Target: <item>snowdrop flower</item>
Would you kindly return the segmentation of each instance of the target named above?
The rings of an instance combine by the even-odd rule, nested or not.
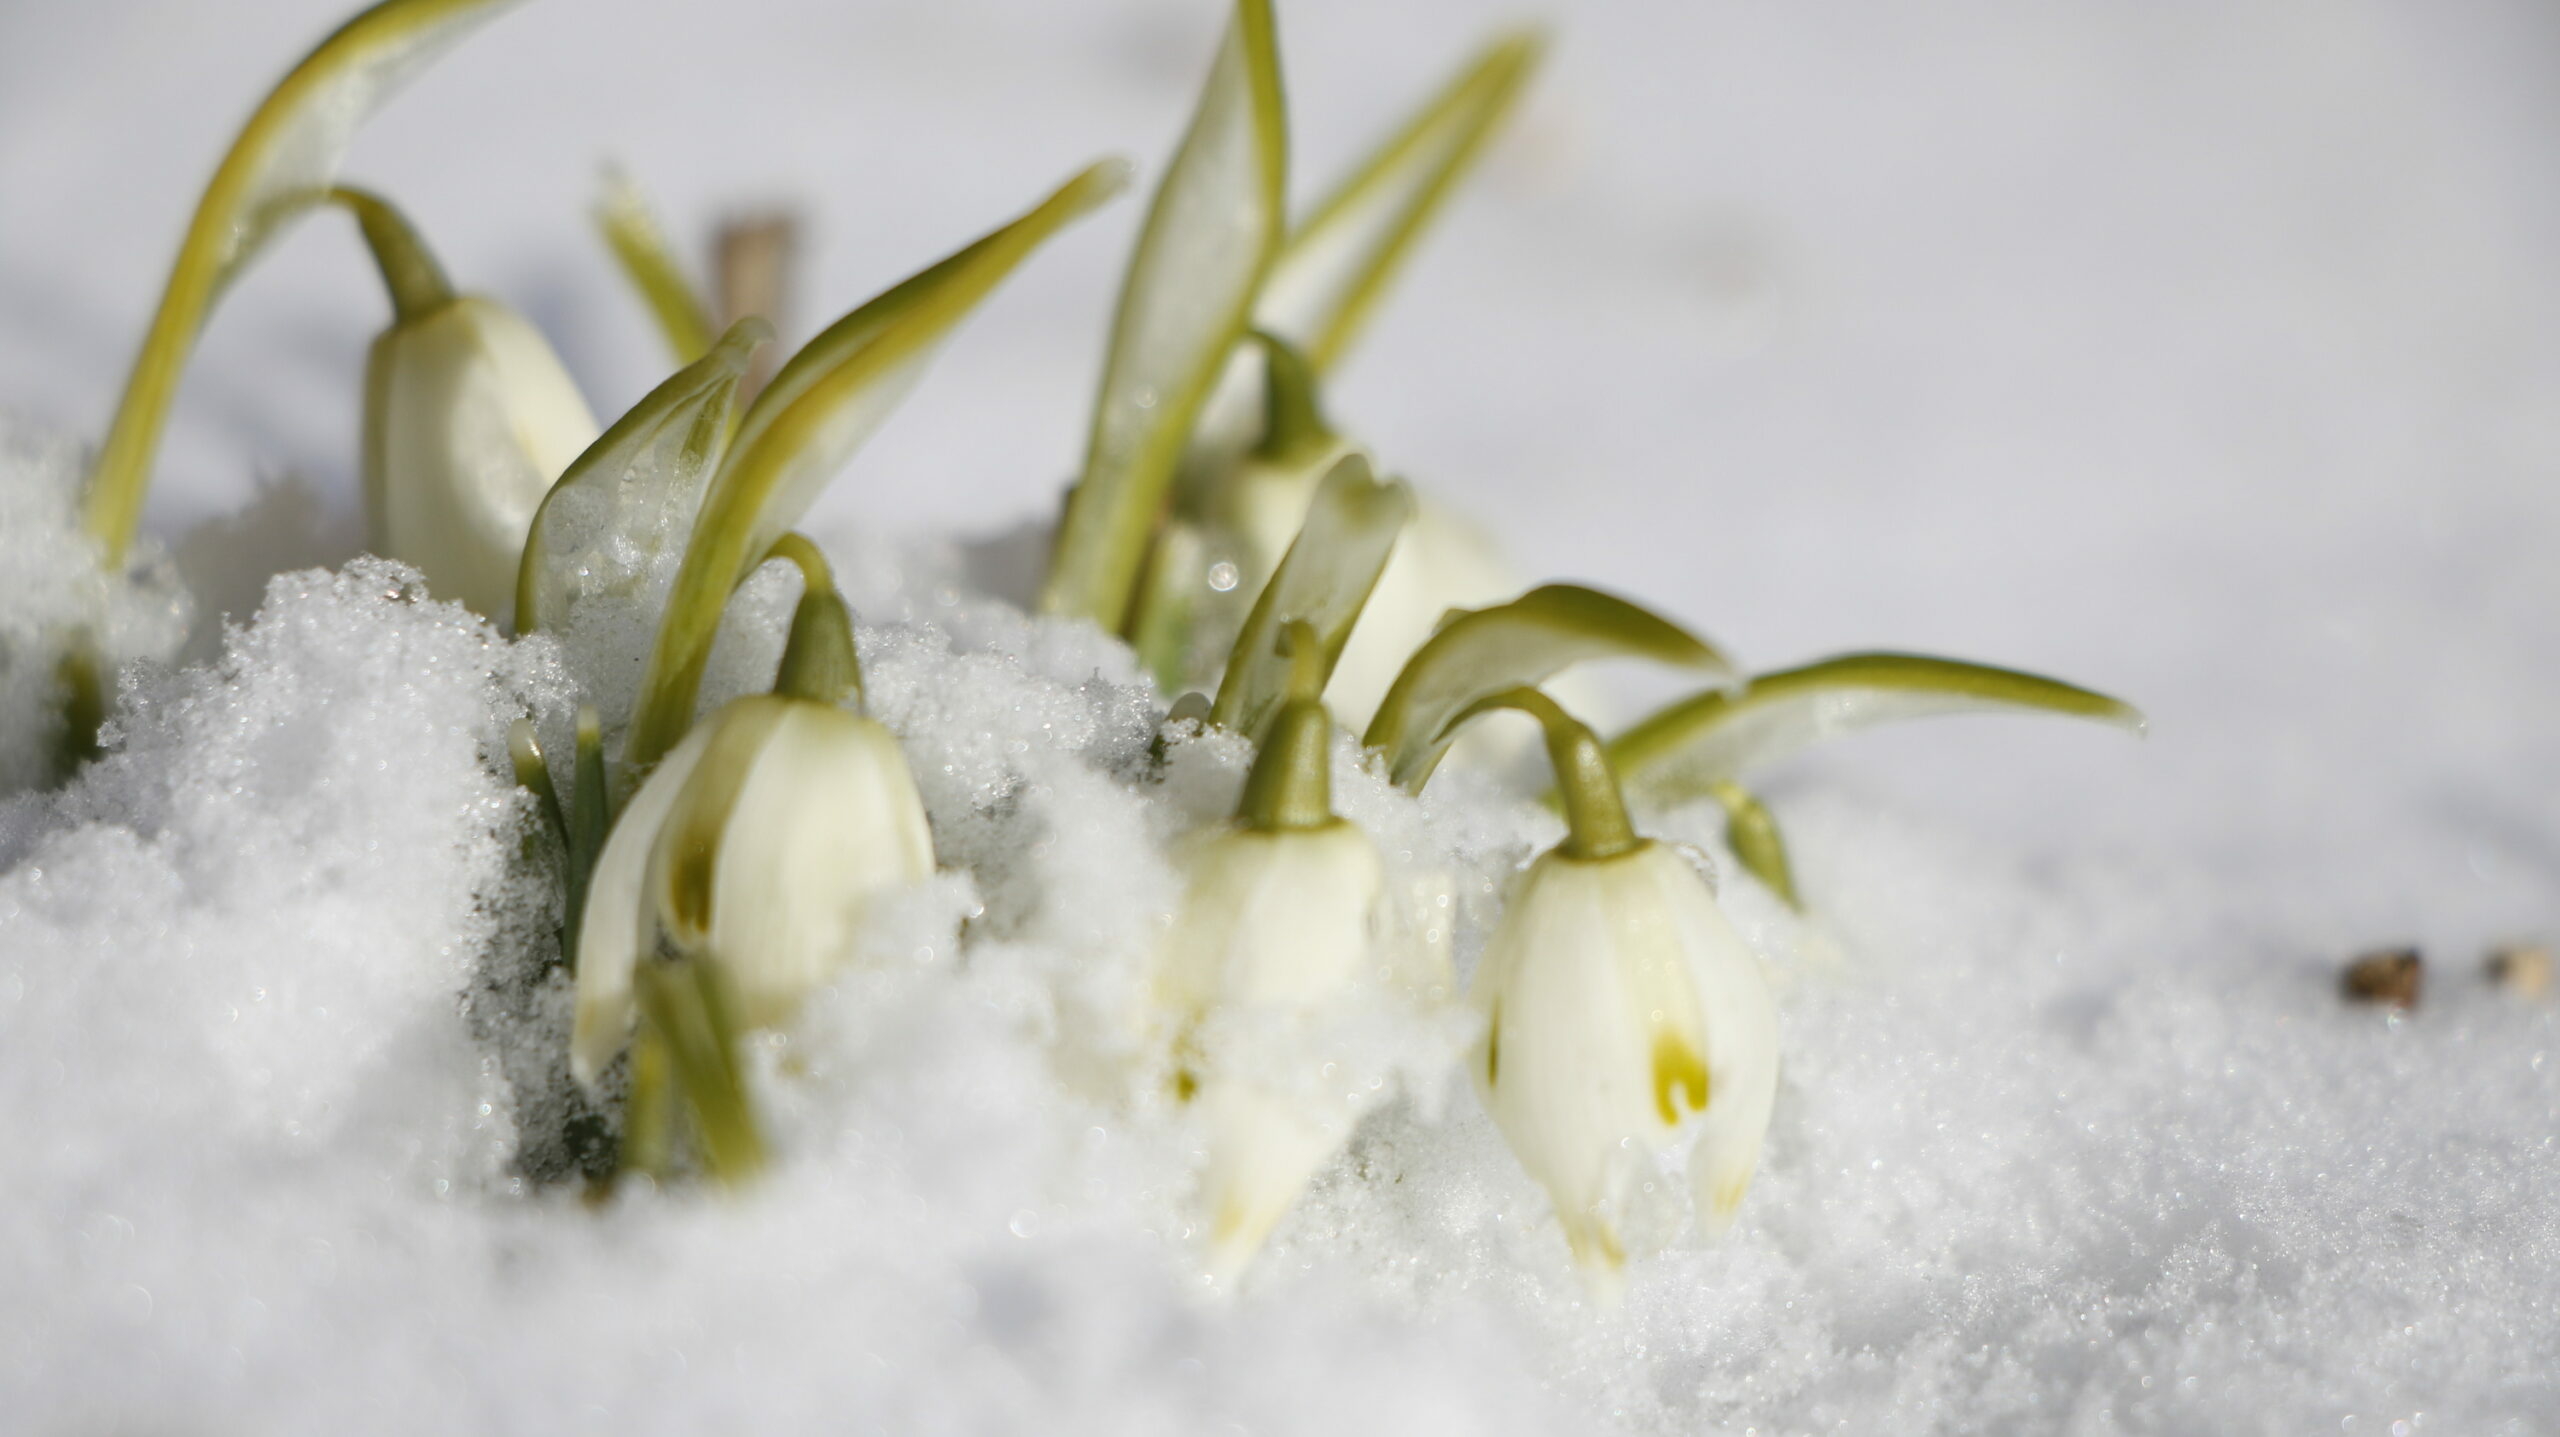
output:
[[[1367,726],[1402,666],[1451,609],[1475,609],[1509,597],[1519,589],[1518,577],[1488,535],[1448,506],[1417,496],[1417,509],[1400,534],[1325,691],[1335,711],[1356,731]],[[1273,574],[1303,525],[1324,476],[1344,454],[1366,452],[1330,429],[1317,408],[1313,375],[1298,351],[1270,335],[1256,333],[1266,358],[1266,428],[1262,442],[1240,462],[1222,497],[1225,525],[1249,583],[1239,591],[1249,595]]]
[[[774,693],[735,699],[687,735],[652,772],[615,821],[589,882],[579,937],[572,1056],[576,1077],[590,1085],[623,1047],[633,1015],[634,967],[655,959],[661,940],[681,954],[704,956],[722,973],[741,1028],[777,1025],[847,955],[867,908],[880,894],[930,876],[935,859],[922,803],[898,742],[881,723],[839,705],[859,692],[848,616],[812,546],[792,535],[775,547],[810,573]]]
[[[513,604],[521,552],[536,512],[553,482],[597,437],[600,429],[574,383],[540,332],[512,310],[483,296],[454,294],[429,251],[395,209],[371,194],[340,187],[330,196],[355,214],[392,295],[395,321],[373,344],[367,361],[362,468],[374,549],[420,568],[434,590],[492,618],[504,618]]]
[[[1711,1232],[1728,1226],[1748,1189],[1771,1111],[1778,1067],[1776,1012],[1758,959],[1723,915],[1703,874],[1678,851],[1635,835],[1597,739],[1543,694],[1519,688],[1475,707],[1527,710],[1544,724],[1569,824],[1568,838],[1535,861],[1512,896],[1474,976],[1471,997],[1485,1015],[1486,1033],[1476,1072],[1485,1102],[1525,1169],[1548,1190],[1575,1256],[1605,1292],[1612,1292],[1628,1251],[1621,1228],[1628,1184],[1660,1158],[1684,1161],[1698,1221]]]
[[[1210,1272],[1222,1284],[1239,1276],[1318,1170],[1340,1150],[1358,1113],[1344,1102],[1323,1100],[1320,1076],[1329,1056],[1301,1042],[1255,1043],[1250,1061],[1233,1051],[1204,1051],[1203,1029],[1217,1023],[1233,1033],[1248,1018],[1282,1029],[1307,1022],[1352,993],[1375,948],[1384,884],[1383,862],[1372,840],[1330,809],[1331,720],[1322,704],[1313,630],[1303,622],[1289,626],[1295,648],[1292,695],[1275,717],[1250,772],[1236,818],[1191,852],[1182,907],[1162,953],[1157,995],[1176,1027],[1177,1091],[1197,1113],[1208,1147],[1200,1194],[1209,1218]]]

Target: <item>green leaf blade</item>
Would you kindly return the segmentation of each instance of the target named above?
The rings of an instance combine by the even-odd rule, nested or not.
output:
[[[515,621],[519,633],[561,625],[576,603],[609,595],[635,602],[673,576],[657,571],[685,546],[712,474],[726,452],[738,388],[758,346],[771,337],[771,327],[759,318],[740,320],[704,355],[653,389],[564,470],[535,515],[519,569]]]
[[[684,366],[703,356],[714,343],[711,311],[687,276],[638,186],[618,169],[608,169],[591,212],[594,224],[625,277],[648,310],[675,363]]]
[[[1195,420],[1247,325],[1255,296],[1281,241],[1285,220],[1286,132],[1275,39],[1268,0],[1236,0],[1234,16],[1188,131],[1156,192],[1121,292],[1083,473],[1069,498],[1041,601],[1043,613],[1084,616],[1117,633],[1129,616],[1143,561]]]
[[[2046,713],[2095,720],[2142,733],[2146,723],[2139,710],[2107,695],[2032,673],[1928,656],[1879,652],[1850,654],[1754,678],[1743,689],[1703,693],[1660,710],[1610,742],[1610,757],[1629,786],[1660,802],[1697,796],[1825,739],[1905,719],[1969,713]]]
[[[218,294],[287,222],[320,201],[358,127],[394,92],[477,25],[520,0],[385,0],[353,17],[311,51],[260,103],[238,135],[200,199],[91,476],[85,522],[112,566],[120,564],[136,530],[166,414],[194,342]]]
[[[1449,748],[1460,715],[1492,695],[1538,684],[1574,663],[1607,658],[1639,658],[1724,676],[1733,673],[1729,661],[1713,646],[1670,621],[1628,601],[1578,585],[1542,586],[1508,603],[1455,615],[1406,663],[1363,737],[1364,746],[1386,753],[1391,780],[1417,792]]]
[[[1290,623],[1301,620],[1311,627],[1321,646],[1321,673],[1329,677],[1415,506],[1411,491],[1400,479],[1374,479],[1367,458],[1353,453],[1338,460],[1321,481],[1300,531],[1255,603],[1232,650],[1212,711],[1212,722],[1256,736],[1287,693],[1292,664],[1279,650],[1279,636]]]
[[[1008,275],[1061,228],[1109,199],[1126,185],[1126,166],[1113,160],[1087,168],[1017,219],[845,315],[785,364],[750,407],[703,502],[665,608],[643,682],[626,759],[634,775],[645,772],[684,732],[728,595],[807,509],[917,380],[942,340]]]
[[[1338,364],[1420,237],[1513,108],[1545,47],[1542,35],[1519,30],[1490,44],[1417,111],[1292,233],[1273,265],[1256,305],[1256,323],[1297,343],[1320,374]]]

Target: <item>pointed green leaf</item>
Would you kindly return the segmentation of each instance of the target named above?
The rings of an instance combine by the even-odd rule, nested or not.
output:
[[[637,986],[640,1005],[651,1033],[664,1042],[672,1086],[683,1096],[703,1167],[717,1180],[732,1187],[756,1176],[765,1163],[764,1144],[738,1052],[739,1027],[717,963],[691,958],[642,964]]]
[[[687,365],[704,354],[713,344],[711,312],[690,281],[640,190],[622,171],[608,168],[592,213],[594,222],[623,273],[654,319],[675,363]]]
[[[1610,755],[1629,787],[1659,801],[1695,796],[1823,739],[1903,719],[1972,712],[2040,712],[2094,719],[2141,733],[2145,722],[2137,709],[2111,697],[2039,675],[1959,661],[1898,653],[1851,654],[1755,678],[1739,689],[1707,692],[1664,708],[1611,741]]]
[[[682,553],[713,471],[728,449],[738,387],[756,348],[771,337],[770,325],[753,316],[734,325],[708,353],[663,382],[618,420],[565,470],[536,513],[520,563],[514,623],[519,633],[562,624],[576,603],[605,596],[635,602],[670,580],[673,561]]]
[[[1726,781],[1709,785],[1709,791],[1727,813],[1727,842],[1739,864],[1765,885],[1791,909],[1802,909],[1785,843],[1775,818],[1758,798],[1738,784]]]
[[[1540,35],[1516,31],[1490,44],[1407,118],[1283,243],[1258,294],[1254,323],[1300,347],[1319,375],[1340,362],[1421,236],[1513,108],[1545,46]],[[1237,346],[1195,426],[1188,466],[1207,473],[1219,471],[1250,443],[1261,422],[1260,396],[1264,357],[1250,346]]]
[[[1141,569],[1193,422],[1247,325],[1254,296],[1280,244],[1285,214],[1286,118],[1268,0],[1236,0],[1234,17],[1184,140],[1157,190],[1121,292],[1082,478],[1069,497],[1041,604],[1044,613],[1083,616],[1117,632],[1128,618]]]
[[[1720,652],[1672,622],[1627,601],[1581,586],[1548,584],[1503,605],[1456,614],[1406,662],[1363,737],[1364,746],[1386,753],[1392,780],[1417,792],[1450,746],[1458,716],[1494,694],[1539,683],[1574,663],[1603,658],[1640,658],[1727,675],[1732,667]]]
[[[286,221],[320,201],[355,131],[387,98],[471,28],[517,0],[385,0],[344,23],[283,78],[247,121],[201,197],[91,476],[85,522],[113,565],[120,565],[138,523],[160,434],[189,352],[216,297]]]
[[[1255,309],[1257,324],[1297,343],[1320,374],[1338,363],[1422,232],[1511,109],[1543,49],[1541,36],[1520,31],[1491,44],[1427,102],[1290,236],[1265,281]]]
[[[1320,676],[1329,678],[1415,504],[1409,488],[1399,479],[1375,480],[1366,457],[1355,454],[1342,457],[1321,481],[1300,531],[1256,602],[1230,655],[1212,713],[1212,722],[1255,736],[1286,693],[1292,669],[1291,658],[1279,652],[1279,636],[1291,622],[1305,621],[1319,641]]]
[[[779,371],[750,407],[702,505],[653,646],[626,756],[634,774],[644,772],[686,728],[704,667],[729,593],[803,515],[844,463],[890,413],[947,335],[993,288],[1056,231],[1116,194],[1126,184],[1127,166],[1113,160],[1084,170],[1023,216],[858,308],[813,339]]]

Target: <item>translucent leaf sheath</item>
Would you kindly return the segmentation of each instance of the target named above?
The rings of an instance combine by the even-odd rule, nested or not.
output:
[[[1122,289],[1082,477],[1069,498],[1041,602],[1044,613],[1085,616],[1116,632],[1128,617],[1142,564],[1195,419],[1246,326],[1255,294],[1280,244],[1285,212],[1285,115],[1268,0],[1237,0],[1233,19],[1191,124],[1154,198]]]
[[[1329,677],[1414,505],[1410,490],[1399,480],[1374,481],[1366,459],[1353,454],[1340,460],[1324,478],[1298,536],[1256,602],[1233,649],[1212,711],[1213,722],[1256,736],[1287,690],[1292,666],[1290,657],[1279,653],[1279,637],[1286,624],[1304,621],[1320,644],[1318,675]]]
[[[1459,714],[1496,693],[1541,682],[1572,663],[1629,656],[1729,675],[1731,666],[1720,652],[1669,621],[1624,600],[1580,586],[1548,584],[1509,603],[1455,616],[1409,660],[1380,706],[1363,739],[1365,746],[1385,752],[1392,780],[1417,791],[1448,749]]]
[[[710,352],[653,389],[569,466],[536,513],[519,571],[515,623],[519,633],[562,622],[572,602],[593,588],[641,587],[650,560],[670,541],[688,534],[712,471],[727,451],[735,394],[755,348],[770,337],[770,327],[752,317],[733,327]]]
[[[386,0],[345,23],[290,72],[259,105],[220,164],[191,219],[161,300],[91,475],[85,522],[112,566],[120,565],[138,523],[157,445],[188,354],[216,296],[283,223],[319,200],[356,128],[392,93],[471,27],[517,0]]]
[[[1021,218],[871,300],[823,332],[782,368],[750,408],[706,497],[665,608],[642,688],[626,758],[634,774],[643,772],[685,731],[726,598],[898,402],[939,343],[1002,279],[1057,230],[1114,195],[1126,183],[1126,166],[1110,161],[1082,172]]]
[[[1755,678],[1742,689],[1704,693],[1662,709],[1610,742],[1610,757],[1630,788],[1657,799],[1693,797],[1820,740],[1898,720],[1970,712],[2042,712],[2093,719],[2140,732],[2145,722],[2137,709],[2105,695],[2033,674],[1958,661],[1895,653],[1851,654]]]
[[[1422,107],[1290,236],[1267,277],[1255,309],[1257,323],[1299,345],[1320,374],[1339,362],[1421,233],[1511,109],[1543,46],[1537,35],[1508,35],[1484,51]]]

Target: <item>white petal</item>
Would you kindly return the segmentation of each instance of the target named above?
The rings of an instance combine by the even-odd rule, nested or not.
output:
[[[1221,1283],[1231,1283],[1250,1265],[1273,1229],[1349,1135],[1345,1124],[1323,1124],[1299,1105],[1250,1083],[1214,1082],[1197,1099],[1210,1149],[1201,1187],[1201,1205],[1209,1217],[1210,1274]]]
[[[1579,1258],[1594,1269],[1614,1268],[1625,1256],[1618,1228],[1630,1142],[1664,1154],[1689,1145],[1690,1174],[1710,1227],[1729,1219],[1749,1180],[1774,1095],[1777,1047],[1774,1008],[1757,960],[1723,917],[1701,877],[1674,851],[1657,843],[1614,858],[1586,862],[1548,853],[1527,874],[1479,968],[1474,996],[1489,1015],[1488,1044],[1479,1072],[1490,1109],[1526,1169],[1548,1190]]]
[[[577,389],[540,333],[514,312],[489,300],[465,295],[425,318],[397,326],[376,341],[371,358],[367,477],[377,550],[421,568],[437,595],[459,599],[483,615],[504,616],[513,604],[518,561],[535,513],[554,479],[597,437],[598,428]]]
[[[622,1050],[633,1018],[632,975],[636,962],[656,944],[656,908],[645,887],[657,835],[708,741],[710,725],[698,726],[665,758],[618,815],[592,873],[582,912],[571,1051],[573,1075],[589,1086]]]
[[[809,701],[790,702],[739,790],[717,857],[711,936],[711,951],[729,974],[749,1025],[777,1024],[849,954],[866,908],[880,893],[930,877],[935,859],[921,800],[896,738],[877,721]]]
[[[1401,535],[1327,689],[1327,699],[1342,722],[1356,731],[1365,728],[1405,662],[1430,636],[1452,608],[1476,609],[1513,597],[1521,587],[1519,576],[1489,537],[1456,510],[1421,496],[1415,516]],[[1485,749],[1485,740],[1460,740],[1470,751]],[[1496,743],[1493,752],[1517,746]],[[1478,725],[1478,732],[1501,732]]]
[[[1373,842],[1357,826],[1343,822],[1322,829],[1269,832],[1229,829],[1219,833],[1190,853],[1184,907],[1166,946],[1159,995],[1183,1022],[1194,1020],[1212,1004],[1256,1003],[1308,1006],[1330,997],[1355,973],[1369,948],[1372,918],[1383,884],[1383,867]]]
[[[1200,1195],[1209,1220],[1212,1274],[1224,1282],[1240,1274],[1313,1176],[1341,1149],[1356,1114],[1315,1097],[1289,1068],[1320,1069],[1324,1053],[1257,1049],[1251,1061],[1277,1067],[1251,1067],[1235,1052],[1189,1052],[1205,1019],[1306,1014],[1336,999],[1357,980],[1373,952],[1384,870],[1374,843],[1354,824],[1339,822],[1321,829],[1268,832],[1224,829],[1191,853],[1184,907],[1165,946],[1158,988],[1186,1074],[1197,1086],[1195,1107],[1208,1148]]]

